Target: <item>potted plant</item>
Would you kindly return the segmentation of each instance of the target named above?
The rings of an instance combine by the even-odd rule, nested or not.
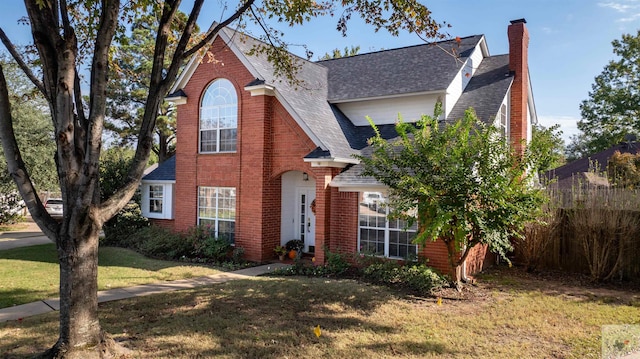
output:
[[[303,248],[304,248],[304,243],[302,240],[298,239],[295,239],[288,241],[285,245],[286,248],[289,254],[288,253],[289,258],[293,259],[297,257],[299,258],[301,256]]]
[[[286,247],[279,245],[274,248],[274,252],[278,255],[280,261],[283,261],[287,252],[287,251]]]

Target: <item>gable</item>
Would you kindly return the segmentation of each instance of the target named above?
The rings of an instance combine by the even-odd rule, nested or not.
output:
[[[401,95],[432,92],[443,92],[447,89],[466,61],[483,38],[482,34],[468,37],[461,38],[459,44],[454,40],[387,50],[348,57],[316,62],[329,70],[328,80],[329,86],[327,100],[333,103]],[[454,55],[460,55],[457,60]]]

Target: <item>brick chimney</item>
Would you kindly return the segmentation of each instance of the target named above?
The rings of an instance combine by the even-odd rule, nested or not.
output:
[[[510,99],[511,103],[510,124],[510,139],[515,149],[519,152],[523,152],[522,140],[527,138],[528,95],[529,85],[528,60],[528,52],[529,36],[525,19],[512,20],[508,28],[509,50],[509,69],[514,75],[514,80],[512,86]]]

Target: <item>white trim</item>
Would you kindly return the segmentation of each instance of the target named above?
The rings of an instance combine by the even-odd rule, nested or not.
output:
[[[386,194],[388,187],[382,184],[376,185],[370,184],[372,185],[354,184],[340,184],[339,182],[331,181],[329,184],[330,187],[337,187],[339,192],[381,192]]]
[[[141,184],[174,184],[177,182],[174,180],[143,180],[142,179]]]
[[[152,219],[173,219],[173,207],[174,185],[175,181],[144,181],[141,186],[141,212],[144,217]],[[162,186],[162,212],[151,212],[150,207],[150,186]]]
[[[187,97],[185,96],[174,96],[172,97],[165,97],[164,101],[171,102],[175,105],[182,105],[187,104]]]
[[[357,159],[353,159],[334,157],[328,157],[326,158],[303,158],[303,161],[311,164],[311,167],[327,167],[344,168],[350,164],[357,164],[361,162]]]
[[[529,69],[527,69],[528,75],[528,97],[527,101],[528,103],[528,107],[527,105],[531,118],[531,123],[535,125],[539,124],[538,123],[537,113],[534,100],[531,82],[531,77],[529,71]]]
[[[255,96],[260,96],[264,95],[269,96],[275,96],[275,88],[272,86],[264,84],[260,84],[262,85],[247,86],[243,89],[250,92],[252,97]]]
[[[437,90],[417,92],[405,93],[380,96],[369,97],[346,99],[342,100],[330,99],[328,101],[329,103],[334,104],[344,103],[365,101],[372,100],[391,99],[396,98],[413,96],[422,95],[430,95],[437,94],[446,95],[446,89],[440,89],[442,90]]]

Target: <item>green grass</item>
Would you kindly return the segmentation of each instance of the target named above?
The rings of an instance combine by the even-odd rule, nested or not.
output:
[[[54,243],[36,246],[17,248],[0,252],[0,308],[27,303],[48,298],[57,297],[59,292],[59,271],[57,261],[57,256]],[[115,288],[216,274],[221,271],[206,267],[174,262],[149,259],[128,249],[109,247],[101,247],[99,251],[98,286],[99,290]]]
[[[473,295],[463,300],[445,300],[438,306],[435,298],[417,298],[402,296],[386,288],[345,280],[297,277],[238,280],[208,287],[110,302],[99,305],[102,327],[124,346],[134,351],[132,358],[189,358],[204,357],[227,358],[522,358],[600,358],[602,326],[612,324],[640,324],[640,309],[628,303],[637,293],[619,291],[615,302],[601,300],[600,295],[589,288],[566,289],[560,292],[563,283],[547,280],[530,279],[503,273],[511,284],[480,279],[480,285],[472,289]],[[57,312],[0,325],[0,351],[8,358],[26,358],[51,346],[57,338]],[[323,334],[317,338],[312,330],[319,324]]]

